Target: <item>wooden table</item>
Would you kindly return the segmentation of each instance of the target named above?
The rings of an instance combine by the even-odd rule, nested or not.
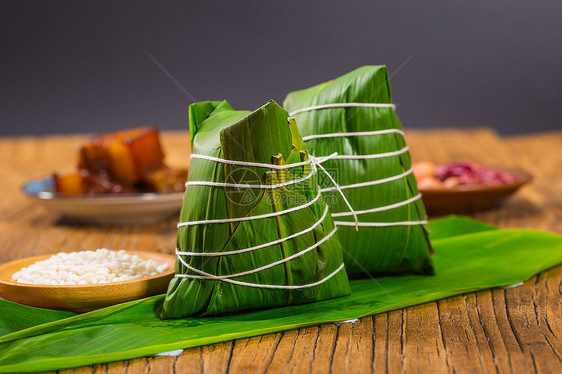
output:
[[[80,368],[71,371],[88,373],[193,372],[228,373],[249,372],[398,372],[404,370],[410,372],[562,372],[562,339],[561,292],[562,270],[560,266],[534,277],[518,288],[489,290],[455,297],[361,319],[356,324],[328,324],[190,349],[177,357],[151,357]],[[33,255],[100,248],[152,250],[171,254],[175,246],[175,219],[145,227],[98,227],[68,223],[31,202],[18,191],[25,181],[44,176],[54,171],[68,172],[74,168],[76,146],[87,138],[83,136],[0,138],[0,190],[2,194],[0,213],[1,262]],[[489,129],[456,130],[407,131],[407,138],[414,158],[436,161],[473,160],[489,165],[519,166],[533,172],[535,180],[497,210],[474,214],[475,218],[506,228],[521,227],[547,230],[562,234],[562,132],[502,138]],[[182,133],[164,133],[163,140],[170,164],[185,165],[188,148],[188,134]]]

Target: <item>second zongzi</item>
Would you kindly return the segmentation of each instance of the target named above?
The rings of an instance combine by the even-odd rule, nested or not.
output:
[[[427,218],[412,170],[409,152],[401,126],[392,103],[388,74],[385,66],[365,66],[331,81],[288,94],[283,105],[295,118],[300,131],[312,155],[318,157],[337,152],[337,156],[323,164],[339,185],[354,211],[349,211],[349,207],[330,180],[321,180],[322,190],[327,199],[331,196],[336,202],[331,206],[344,248],[344,256],[348,273],[354,276],[361,276],[367,273],[385,274],[410,272],[429,274],[433,273],[433,267],[430,257],[432,251],[428,235]],[[354,222],[355,215],[359,222]]]

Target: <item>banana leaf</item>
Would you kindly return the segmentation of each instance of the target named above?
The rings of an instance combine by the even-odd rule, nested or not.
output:
[[[272,100],[254,112],[234,111],[227,101],[198,103],[190,105],[190,130],[193,153],[221,159],[264,164],[288,165],[299,163],[295,168],[274,170],[256,166],[217,162],[209,159],[193,158],[190,167],[189,180],[181,208],[177,242],[178,251],[191,253],[183,256],[176,263],[176,277],[171,281],[160,314],[162,318],[177,318],[193,315],[207,315],[312,302],[350,294],[350,289],[342,258],[341,245],[335,234],[336,229],[325,204],[321,201],[316,179],[306,149],[293,120],[288,122],[288,113]],[[237,188],[238,185],[272,185],[300,181],[279,188],[263,189]],[[215,222],[227,219],[236,220],[271,214],[287,210],[291,211],[266,218],[227,222]],[[233,278],[201,278],[202,273],[195,270],[220,277],[242,274]],[[277,243],[248,252],[242,250],[271,242]],[[192,185],[198,182],[222,183],[222,186]],[[208,223],[184,226],[180,224],[204,220]],[[311,284],[319,284],[313,287],[297,288]],[[199,254],[215,253],[215,256],[203,256]],[[273,288],[288,286],[293,288]]]
[[[164,295],[126,303],[83,314],[42,310],[0,300],[0,331],[5,332],[0,338],[0,372],[31,372],[61,369],[140,357],[158,353],[330,322],[343,321],[402,308],[472,291],[515,284],[562,262],[562,237],[555,234],[531,230],[502,230],[463,218],[451,217],[430,222],[431,229],[441,237],[433,241],[436,252],[433,258],[437,275],[433,276],[416,275],[379,277],[376,281],[365,279],[351,281],[352,294],[344,297],[306,304],[227,315],[166,320],[161,320],[154,312],[164,300]]]
[[[344,245],[344,259],[349,276],[364,276],[366,272],[379,274],[408,272],[413,273],[434,274],[430,255],[432,250],[428,235],[428,228],[426,224],[408,225],[396,225],[397,222],[423,222],[427,220],[423,204],[418,193],[416,181],[411,171],[411,159],[403,137],[397,130],[401,130],[401,124],[392,107],[333,107],[334,104],[350,103],[389,104],[392,100],[388,74],[385,66],[364,66],[334,80],[288,94],[283,105],[296,118],[299,131],[305,140],[311,136],[325,134],[366,132],[390,130],[383,134],[356,136],[333,136],[306,140],[308,150],[314,156],[326,156],[336,151],[341,159],[330,159],[324,165],[341,187],[390,178],[388,182],[345,189],[343,191],[353,210],[357,212],[360,225],[357,232],[353,222],[354,218],[345,202],[327,179],[319,179],[321,187],[332,191],[323,191],[337,225],[341,241]],[[298,111],[315,106],[324,106],[332,103],[332,107],[312,110]],[[379,224],[395,224],[387,227],[373,227],[372,223]],[[406,205],[391,207],[404,201],[412,201]],[[386,157],[372,158],[385,153],[394,153]]]

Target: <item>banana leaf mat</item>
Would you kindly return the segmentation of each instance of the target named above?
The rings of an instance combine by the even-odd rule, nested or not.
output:
[[[160,320],[153,312],[161,303],[164,295],[134,301],[82,314],[36,309],[0,299],[0,372],[30,372],[68,368],[146,356],[164,352],[325,323],[350,320],[482,289],[513,285],[562,262],[562,237],[552,233],[522,229],[501,229],[465,218],[452,216],[430,222],[435,253],[433,258],[436,269],[436,276],[412,275],[351,280],[352,294],[346,297],[309,304],[204,318],[188,318],[172,320]]]

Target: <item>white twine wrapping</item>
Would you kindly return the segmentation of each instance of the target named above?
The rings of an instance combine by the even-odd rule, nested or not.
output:
[[[220,276],[204,272],[191,266],[180,256],[178,256],[181,263],[188,269],[202,275],[182,274],[177,276],[193,279],[223,280],[227,281],[231,278],[234,278],[252,274],[265,270],[292,260],[301,256],[313,250],[331,238],[337,232],[337,227],[333,227],[335,228],[323,238],[307,248],[292,255],[266,265],[246,271],[238,273],[225,275],[220,275]],[[288,285],[283,287],[289,287]]]
[[[363,182],[347,185],[339,186],[340,189],[347,189],[363,187],[381,184],[401,179],[414,172],[413,171],[412,167],[404,172],[397,175],[386,178],[371,181],[367,182]],[[337,187],[330,187],[321,189],[321,192],[325,192],[337,190]]]
[[[395,133],[404,136],[404,131],[397,129],[387,129],[385,130],[366,131],[356,132],[342,132],[322,134],[318,134],[306,136],[302,138],[305,142],[310,140],[317,139],[331,138],[340,137],[367,136],[391,134]]]
[[[303,285],[273,285],[261,284],[245,282],[238,281],[226,278],[227,279],[221,279],[221,281],[237,285],[249,287],[271,289],[290,289],[288,290],[311,288],[320,285],[328,280],[334,276],[345,267],[343,261],[342,264],[334,271],[319,281]],[[191,275],[181,274],[175,276],[177,277],[188,278],[192,277]]]
[[[387,103],[334,103],[330,104],[325,104],[312,106],[299,109],[288,114],[291,116],[304,112],[317,110],[333,108],[352,107],[359,107],[382,108],[388,108],[395,109],[395,104]]]
[[[339,155],[332,158],[333,159],[355,160],[355,159],[359,160],[366,159],[372,159],[385,158],[400,155],[409,151],[409,148],[410,147],[406,146],[401,149],[397,151],[388,152],[384,153],[373,154],[363,155]]]
[[[321,218],[311,226],[304,230],[291,235],[287,237],[278,239],[274,241],[251,247],[238,250],[221,252],[193,252],[179,251],[176,247],[176,255],[190,256],[211,257],[233,255],[249,252],[263,248],[279,244],[283,242],[297,237],[305,234],[312,231],[322,223],[326,217],[329,210],[328,206],[326,205],[324,212]]]
[[[338,155],[335,153],[325,157],[316,158],[310,155],[309,160],[299,163],[283,165],[277,165],[260,163],[226,160],[210,156],[196,154],[191,156],[195,158],[235,165],[239,162],[241,166],[262,167],[275,166],[275,169],[288,169],[303,165],[310,164],[312,171],[306,176],[292,181],[269,185],[253,184],[242,184],[206,181],[194,181],[186,182],[186,187],[191,186],[202,186],[240,188],[275,189],[302,182],[308,179],[317,173],[317,167],[321,168],[336,187],[338,191],[354,216],[356,223],[358,223],[357,216],[353,213],[353,209],[345,196],[335,181],[320,164]],[[198,221],[191,221],[178,223],[178,227],[206,224],[229,223],[246,221],[258,219],[269,218],[303,209],[313,204],[318,201],[321,195],[321,189],[318,189],[318,195],[312,200],[302,205],[278,212],[255,216],[251,216],[227,219],[204,220]]]
[[[358,215],[379,212],[389,210],[403,206],[407,205],[415,201],[420,199],[423,195],[419,194],[411,198],[398,203],[388,205],[380,207],[363,210],[355,211],[355,214]],[[352,214],[349,212],[340,212],[331,214],[332,217],[339,217],[348,216]]]
[[[333,159],[371,159],[398,156],[409,151],[407,146],[397,151],[367,155],[339,155],[335,153],[328,156],[317,157],[309,156],[309,160],[297,163],[282,165],[230,160],[198,154],[192,154],[191,158],[201,159],[209,161],[232,165],[284,170],[306,165],[311,165],[311,172],[306,176],[290,181],[271,185],[226,183],[206,181],[191,181],[186,183],[186,187],[193,186],[224,187],[222,188],[276,189],[303,182],[307,180],[317,173],[319,167],[330,180],[335,187],[323,189],[318,188],[318,195],[309,202],[281,211],[261,215],[235,218],[192,221],[178,223],[178,228],[192,225],[231,223],[270,218],[307,208],[320,199],[321,192],[337,190],[349,208],[349,212],[335,213],[333,217],[354,215],[355,222],[335,221],[336,226],[331,232],[313,245],[286,258],[251,270],[240,273],[220,276],[204,272],[189,265],[181,256],[196,256],[207,257],[232,255],[249,252],[282,243],[312,231],[323,222],[328,212],[328,205],[321,218],[310,227],[304,230],[284,238],[247,248],[224,252],[183,252],[176,249],[176,254],[180,262],[189,270],[198,274],[176,274],[176,277],[205,280],[217,280],[243,286],[273,289],[300,289],[314,287],[327,281],[344,268],[344,264],[327,276],[316,282],[304,285],[276,285],[258,284],[238,281],[230,279],[259,272],[284,263],[300,256],[316,248],[325,242],[335,234],[338,225],[361,227],[405,225],[421,224],[421,222],[405,222],[381,223],[359,222],[357,215],[342,190],[384,183],[400,179],[413,172],[412,168],[398,175],[374,181],[340,186],[321,164],[326,161]],[[303,138],[303,140],[319,139],[333,137],[377,135],[396,133],[404,135],[403,131],[396,129],[387,130],[347,133],[324,134],[314,135]],[[420,198],[421,194],[405,201],[359,212],[361,214],[392,209],[406,205]],[[383,107],[394,108],[394,104],[361,104],[349,103],[348,107]],[[309,110],[325,109],[340,106],[339,104],[326,105],[307,108],[291,113],[292,115]]]
[[[202,271],[191,266],[181,256],[224,256],[244,253],[282,243],[312,231],[323,222],[328,212],[328,206],[326,206],[322,217],[310,227],[302,231],[274,241],[251,247],[233,251],[221,252],[209,252],[201,253],[176,251],[177,258],[187,269],[198,274],[176,274],[175,277],[205,280],[218,280],[233,284],[257,288],[278,289],[300,289],[314,287],[327,281],[345,267],[343,263],[333,272],[319,281],[303,285],[276,285],[260,284],[237,281],[230,279],[259,272],[295,259],[313,250],[331,238],[337,230],[337,226],[323,238],[307,248],[281,260],[247,271],[239,273],[219,276]],[[269,185],[254,185],[198,181],[187,182],[186,186],[199,186],[245,188],[275,189],[302,182],[308,179],[317,172],[317,166],[327,173],[320,163],[330,159],[338,154],[334,154],[326,157],[316,158],[310,156],[309,160],[298,163],[283,165],[268,164],[220,159],[215,157],[197,154],[192,154],[191,158],[195,158],[232,165],[269,168],[279,170],[288,169],[310,164],[312,171],[306,176],[293,181]],[[233,218],[182,222],[178,223],[178,228],[195,225],[240,222],[274,217],[306,208],[318,201],[321,195],[320,187],[318,193],[313,200],[301,205],[281,211],[255,216]],[[342,197],[352,211],[351,206],[342,192]]]
[[[361,227],[381,227],[404,226],[408,226],[423,225],[428,224],[428,220],[423,220],[419,221],[415,221],[393,222],[360,222],[357,224]],[[333,221],[338,226],[356,226],[355,222],[341,221]]]
[[[336,226],[350,226],[363,227],[411,226],[427,224],[427,220],[417,221],[391,222],[357,222],[357,215],[378,212],[396,208],[407,205],[421,198],[421,193],[411,198],[397,203],[365,210],[356,211],[346,202],[356,219],[355,222],[339,221],[335,221]],[[389,134],[398,134],[404,137],[404,132],[399,129],[386,129],[384,130],[348,132],[342,132],[323,134],[316,134],[303,137],[303,141],[341,137],[374,136]],[[353,107],[388,108],[395,109],[395,104],[379,103],[334,103],[330,104],[316,105],[299,109],[290,113],[290,116],[305,112],[325,109]],[[413,169],[411,168],[397,175],[381,179],[345,185],[336,185],[332,187],[320,189],[322,193],[336,190],[344,197],[342,190],[347,189],[371,186],[389,182],[401,179],[413,173]],[[344,155],[332,157],[334,159],[353,160],[374,159],[397,156],[405,153],[409,151],[409,147],[406,146],[396,151],[375,154],[361,155]],[[332,213],[332,217],[341,217],[351,215],[347,212]]]
[[[319,188],[318,193],[315,198],[308,202],[302,205],[296,206],[295,207],[280,211],[261,215],[241,217],[236,218],[224,219],[203,220],[197,221],[193,221],[181,222],[177,224],[178,228],[185,226],[189,226],[205,224],[209,224],[230,223],[248,221],[260,219],[271,218],[275,217],[292,212],[307,208],[315,203],[322,196]]]

